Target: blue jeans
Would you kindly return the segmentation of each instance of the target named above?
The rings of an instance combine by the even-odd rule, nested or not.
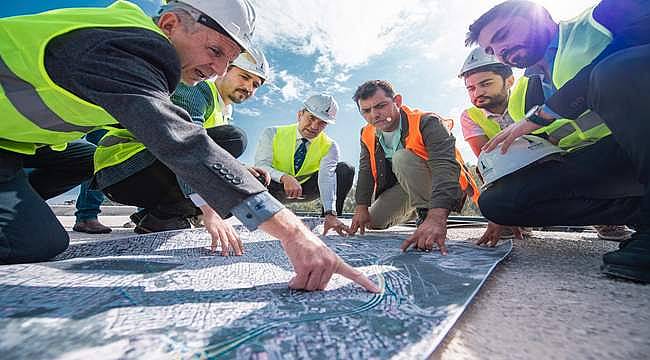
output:
[[[76,207],[77,211],[75,213],[77,223],[90,220],[95,220],[101,211],[100,206],[104,200],[104,196],[102,192],[97,190],[93,190],[89,189],[90,181],[86,181],[81,184],[79,194],[76,203]],[[107,130],[97,130],[90,133],[85,136],[86,141],[91,143],[97,145],[100,139],[106,134]]]
[[[54,151],[47,147],[39,148],[35,155],[26,155],[0,150],[0,264],[25,263],[43,261],[50,259],[66,249],[69,241],[68,234],[44,200],[61,194],[89,179],[92,175],[95,146],[85,141],[75,141],[68,144],[67,150],[61,151]],[[27,176],[24,168],[34,169]]]

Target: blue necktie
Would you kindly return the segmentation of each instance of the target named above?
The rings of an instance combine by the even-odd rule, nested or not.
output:
[[[308,141],[307,139],[303,138],[302,138],[300,143],[295,152],[294,157],[294,174],[297,174],[304,162],[306,155],[307,151],[307,147],[306,145]]]

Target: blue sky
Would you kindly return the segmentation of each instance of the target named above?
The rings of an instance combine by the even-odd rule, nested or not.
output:
[[[351,1],[337,0],[253,0],[258,17],[255,40],[264,50],[271,63],[272,78],[259,90],[254,98],[235,107],[235,123],[245,129],[249,137],[249,146],[241,160],[251,163],[258,136],[264,127],[294,122],[303,99],[316,92],[328,92],[335,96],[340,106],[337,124],[328,126],[326,132],[340,144],[343,159],[357,166],[359,150],[358,135],[364,122],[350,98],[358,85],[369,79],[388,79],[403,96],[407,105],[438,113],[442,116],[455,119],[454,135],[466,161],[475,163],[476,159],[462,138],[458,117],[463,109],[470,105],[461,80],[457,78],[457,73],[469,50],[463,44],[464,36],[470,23],[500,0],[461,0],[451,1],[429,0],[404,0],[398,1],[376,0]],[[111,0],[22,0],[3,4],[0,16],[73,5],[106,4]],[[557,20],[570,19],[589,6],[595,4],[597,0],[539,0]],[[155,0],[137,0],[136,2],[153,11]]]

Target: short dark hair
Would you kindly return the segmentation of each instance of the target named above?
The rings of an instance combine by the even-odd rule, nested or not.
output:
[[[360,85],[355,92],[352,98],[359,108],[358,101],[367,99],[371,97],[375,94],[378,89],[382,89],[386,94],[387,96],[391,98],[395,96],[395,91],[392,85],[388,81],[384,80],[369,80]]]
[[[462,77],[465,78],[479,72],[492,72],[502,77],[504,81],[511,76],[513,76],[513,72],[511,67],[504,64],[491,64],[487,65],[481,66],[477,68],[469,70],[462,74]]]
[[[534,2],[526,0],[508,0],[495,6],[482,15],[469,26],[469,30],[466,36],[465,45],[470,46],[477,43],[479,35],[485,26],[497,18],[512,16],[519,16],[531,18],[531,26],[540,21],[536,15],[540,14],[551,18],[550,13],[542,6]]]

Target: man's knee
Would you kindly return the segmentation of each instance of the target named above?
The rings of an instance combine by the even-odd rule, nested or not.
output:
[[[479,198],[479,208],[483,216],[484,216],[491,221],[503,225],[514,225],[522,223],[518,218],[519,214],[521,214],[523,209],[519,209],[517,204],[506,194],[502,191],[502,187],[494,186],[483,191]]]
[[[241,128],[230,125],[224,125],[216,127],[207,130],[208,135],[221,147],[236,158],[242,155],[247,146],[247,135]]]
[[[69,245],[69,236],[65,229],[58,223],[57,226],[47,226],[47,230],[40,226],[41,230],[32,231],[30,234],[21,234],[21,239],[18,241],[8,241],[5,243],[18,244],[1,252],[7,254],[7,257],[0,259],[0,263],[10,264],[29,263],[41,262],[50,260],[67,249]]]

